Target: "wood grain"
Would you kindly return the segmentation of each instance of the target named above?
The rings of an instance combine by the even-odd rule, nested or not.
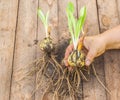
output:
[[[117,3],[117,7],[119,19],[120,19],[120,0],[117,0],[116,5]]]
[[[39,0],[39,8],[41,8],[44,14],[48,13],[46,12],[49,11],[49,25],[51,28],[51,37],[53,40],[54,44],[57,44],[58,40],[58,29],[57,31],[58,25],[58,15],[57,2],[58,4],[57,0]],[[44,95],[45,89],[46,89],[48,85],[47,83],[47,79],[44,78],[40,88],[38,90],[35,95],[35,100],[42,100],[42,97],[43,99],[44,100],[52,100],[52,96],[49,96],[48,94],[43,98],[43,93]],[[40,19],[39,17],[38,19],[38,35],[37,39],[40,41],[44,39],[45,37],[45,29],[43,24]],[[37,51],[37,58],[43,57],[43,53],[38,46]]]
[[[116,51],[112,50],[113,51],[106,52],[104,57],[105,69],[105,75],[107,87],[110,89],[111,93],[111,95],[107,94],[107,100],[119,100],[120,96],[120,77],[119,79],[120,75],[120,50]],[[113,27],[117,26],[119,24],[119,20],[118,11],[117,4],[116,0],[110,0],[112,1],[106,0],[98,0],[98,7],[99,15],[100,27],[100,31],[102,32]]]
[[[0,82],[0,100],[27,100],[30,96],[36,85],[35,76],[31,77],[31,76],[26,79],[19,81],[18,80],[25,76],[25,73],[29,71],[29,70],[33,65],[27,68],[26,65],[34,60],[43,56],[42,52],[38,49],[40,48],[35,45],[35,40],[37,39],[41,41],[45,36],[44,27],[39,18],[37,20],[37,12],[38,4],[45,14],[49,9],[50,13],[49,21],[52,29],[51,34],[54,43],[57,44],[57,49],[56,51],[58,55],[58,60],[60,61],[63,59],[65,50],[68,44],[68,38],[70,38],[68,29],[66,13],[66,8],[67,4],[71,1],[75,6],[75,14],[76,18],[79,13],[80,8],[84,5],[88,6],[87,7],[87,18],[85,26],[87,26],[87,35],[95,35],[103,32],[116,26],[120,23],[120,0],[28,0],[0,0]],[[97,71],[98,75],[104,84],[106,81],[106,85],[111,91],[111,95],[107,94],[106,96],[106,92],[93,75],[89,76],[91,77],[89,82],[83,82],[83,100],[119,100],[120,96],[120,78],[119,80],[120,74],[120,50],[113,50],[105,53],[104,58],[102,56],[96,59],[94,63],[95,63],[95,67]],[[44,90],[47,85],[47,81],[45,79],[42,86],[30,100],[41,100],[43,95]],[[52,96],[48,95],[42,100],[51,100]],[[105,67],[105,73],[103,72]],[[19,70],[23,68],[25,70]],[[18,14],[18,19],[17,17]],[[14,47],[15,44],[15,49]],[[12,73],[13,70],[13,75]]]
[[[0,100],[9,100],[10,89],[12,68],[13,55],[14,49],[15,32],[17,16],[18,0],[0,0]]]
[[[87,31],[87,35],[94,35],[99,34],[99,26],[98,22],[97,11],[96,0],[78,0],[78,12],[81,12],[79,11],[82,6],[86,6],[87,8],[87,17],[85,27],[87,28],[85,28]],[[90,75],[90,79],[89,82],[83,82],[83,100],[106,100],[106,93],[104,89],[97,80],[95,76],[94,78],[94,75]],[[94,65],[98,74],[98,76],[103,83],[104,83],[105,80],[104,75],[104,65],[103,58],[102,56],[98,58],[94,61]],[[92,72],[91,74],[93,74]]]
[[[26,67],[26,65],[33,61],[35,59],[36,53],[36,48],[34,44],[34,40],[36,40],[37,28],[37,10],[38,4],[37,0],[29,0],[29,3],[28,0],[20,0],[19,5],[18,17],[17,30],[16,36],[15,51],[14,57],[13,74],[12,79],[11,96],[11,100],[26,100],[30,97],[35,85],[35,77],[26,77],[26,79],[22,80],[18,80],[20,79],[25,76],[26,76],[25,73],[28,72],[31,67],[34,66],[34,65]],[[34,97],[33,97],[28,100],[34,100]]]
[[[58,2],[59,6],[58,4],[59,9],[58,7],[59,11],[58,13],[59,17],[59,25],[58,23],[59,27],[58,25],[59,29],[58,28],[59,32],[59,39],[61,39],[61,37],[67,38],[69,38],[64,36],[69,35],[68,24],[68,22],[66,12],[66,8],[69,2],[72,2],[73,3],[75,8],[75,13],[74,14],[77,18],[77,9],[76,0],[63,0],[65,1],[59,0],[59,4]]]

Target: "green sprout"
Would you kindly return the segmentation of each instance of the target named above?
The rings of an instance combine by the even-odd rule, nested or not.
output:
[[[74,14],[74,6],[72,2],[69,2],[66,10],[67,13],[68,23],[69,30],[72,38],[72,42],[74,46],[74,50],[77,50],[78,43],[81,31],[83,30],[83,26],[86,18],[86,7],[82,7],[80,11],[80,14],[78,19],[75,18],[73,14]]]
[[[38,10],[38,15],[44,25],[45,29],[46,37],[49,37],[48,30],[48,22],[49,10],[45,16],[44,14],[40,8]]]

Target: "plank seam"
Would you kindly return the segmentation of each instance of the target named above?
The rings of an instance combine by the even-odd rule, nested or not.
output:
[[[100,34],[101,33],[100,26],[100,22],[99,13],[99,9],[98,0],[95,0],[96,2],[97,14],[98,26]]]
[[[12,82],[13,70],[14,65],[15,53],[16,41],[17,31],[18,21],[19,9],[20,0],[18,0],[18,4],[17,11],[16,21],[15,34],[14,39],[15,37],[14,42],[13,55],[12,59],[13,57],[12,64],[12,69],[11,76],[10,87],[9,100],[11,100],[11,94],[12,86]]]
[[[99,10],[98,0],[96,0],[97,15],[98,23],[98,24],[100,35],[101,33],[102,32],[100,27],[100,23]],[[104,83],[106,87],[106,81],[105,74],[105,70],[104,66],[105,68],[104,57],[103,55],[103,64],[104,68],[103,66],[104,74]],[[107,92],[105,91],[106,100],[107,100],[108,96],[107,98]]]
[[[38,20],[39,18],[37,14],[37,22],[36,35],[36,40],[38,40]],[[37,48],[39,47],[34,48],[36,49],[35,52],[35,60],[37,57]],[[36,89],[36,75],[37,73],[35,71],[35,83],[34,84]],[[34,100],[36,100],[36,92],[34,95]],[[37,8],[39,8],[39,0],[38,0],[37,4],[38,2]]]
[[[118,12],[117,15],[118,13],[119,22],[120,24],[120,17],[118,4],[118,0],[115,0],[116,4],[117,12]]]

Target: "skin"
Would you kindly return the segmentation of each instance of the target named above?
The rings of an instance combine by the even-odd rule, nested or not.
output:
[[[95,57],[97,57],[104,53],[106,50],[115,49],[120,49],[120,25],[116,27],[105,32],[104,33],[92,36],[86,36],[83,41],[83,46],[87,49],[87,54],[85,62],[86,66],[89,66],[91,64]],[[66,66],[69,66],[67,61],[68,57],[73,50],[73,44],[70,44],[67,48],[65,54],[64,61]],[[82,40],[80,37],[79,43],[82,42]]]

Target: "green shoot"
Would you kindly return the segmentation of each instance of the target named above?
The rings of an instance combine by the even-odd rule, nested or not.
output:
[[[78,19],[75,18],[73,14],[74,14],[74,7],[73,3],[69,2],[66,10],[67,13],[68,23],[69,30],[72,38],[73,46],[74,44],[74,48],[76,51],[78,43],[81,31],[83,30],[83,26],[85,21],[86,15],[86,7],[82,7],[80,11],[80,15]]]
[[[40,8],[38,10],[38,15],[44,25],[45,29],[46,37],[49,37],[48,30],[48,22],[49,10],[45,16]]]

